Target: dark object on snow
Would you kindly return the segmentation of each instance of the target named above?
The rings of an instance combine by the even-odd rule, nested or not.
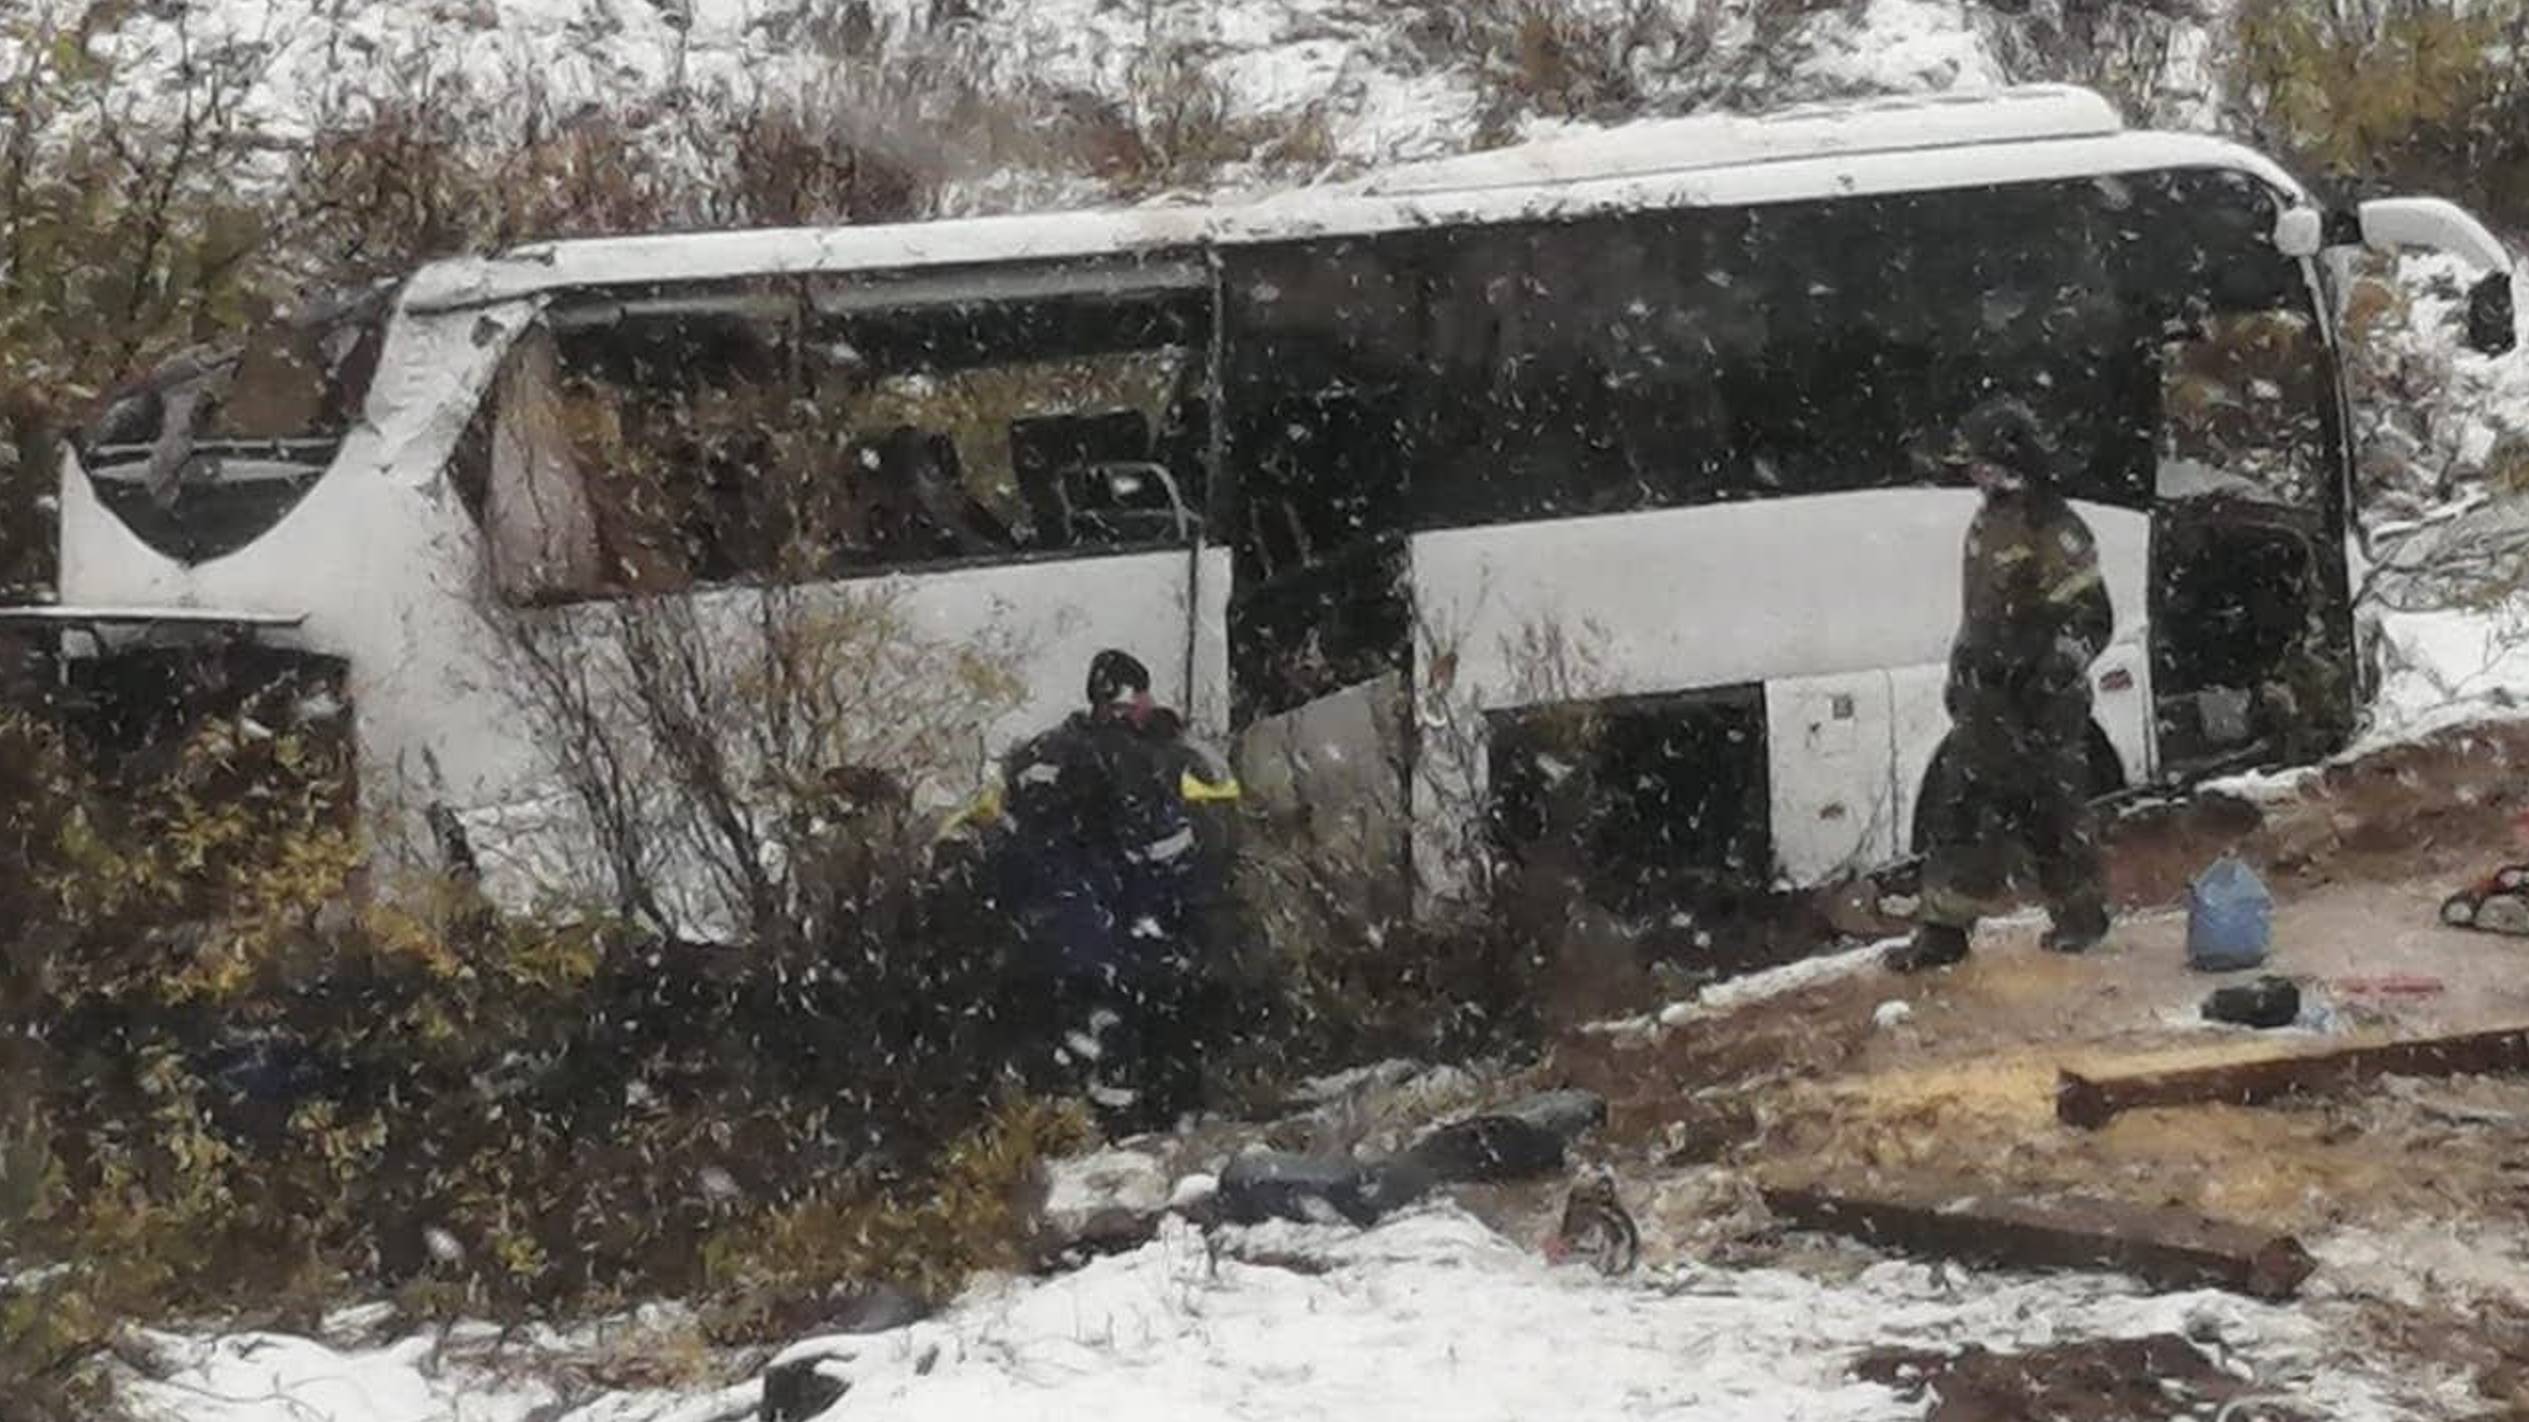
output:
[[[2163,1333],[2136,1338],[2088,1339],[2043,1345],[2021,1352],[1997,1352],[1975,1343],[1934,1349],[1873,1347],[1854,1360],[1852,1376],[1890,1388],[1904,1402],[1929,1404],[1923,1422],[2001,1422],[2043,1417],[2053,1422],[2131,1422],[2135,1419],[2222,1418],[2226,1422],[2280,1422],[2315,1415],[2282,1403],[2260,1406],[2257,1383],[2228,1374],[2201,1348],[2181,1334]]]
[[[833,1319],[823,1331],[844,1334],[870,1334],[891,1331],[927,1319],[932,1311],[930,1305],[914,1293],[893,1284],[880,1283],[867,1286],[852,1286],[841,1293]]]
[[[1219,1218],[1228,1223],[1253,1224],[1276,1218],[1308,1223],[1326,1223],[1338,1218],[1364,1229],[1391,1212],[1422,1197],[1435,1183],[1429,1174],[1409,1160],[1368,1163],[1324,1159],[1279,1152],[1257,1152],[1234,1158],[1221,1173],[1214,1201]]]
[[[1483,1183],[1533,1179],[1563,1171],[1565,1139],[1551,1130],[1509,1115],[1480,1115],[1443,1125],[1429,1132],[1405,1152],[1404,1158],[1445,1183]]]
[[[425,810],[425,818],[434,835],[443,871],[456,883],[467,886],[479,884],[481,876],[478,858],[462,821],[453,809],[443,803],[433,802]]]
[[[1909,974],[1953,965],[1964,960],[1969,951],[1970,941],[1967,930],[1956,925],[1926,922],[1919,925],[1906,942],[1890,948],[1882,956],[1882,964],[1891,973]]]
[[[807,1422],[830,1408],[849,1391],[849,1382],[826,1376],[817,1370],[822,1357],[809,1357],[776,1364],[766,1371],[758,1414],[762,1422]]]
[[[2300,1093],[2332,1090],[2385,1075],[2439,1076],[2529,1071],[2529,1027],[2514,1027],[2311,1053],[2292,1053],[2218,1066],[2092,1074],[2060,1071],[2057,1092],[2057,1117],[2067,1124],[2096,1129],[2124,1110],[2205,1102],[2253,1104]]]
[[[2165,1290],[2216,1286],[2271,1301],[2291,1297],[2316,1264],[2294,1238],[2179,1210],[2138,1207],[2119,1201],[2074,1197],[2044,1201],[1980,1198],[1973,1182],[1924,1183],[1908,1189],[1841,1195],[1822,1189],[1769,1189],[1762,1195],[1769,1209],[1794,1227],[1838,1234],[1901,1252],[2015,1269],[2103,1270],[2127,1273]]]
[[[762,1422],[804,1422],[827,1411],[849,1391],[849,1382],[816,1371],[826,1353],[778,1360],[765,1371],[758,1415]],[[893,1331],[929,1317],[933,1310],[919,1297],[891,1283],[849,1287],[837,1292],[828,1322],[817,1331],[830,1334],[863,1335]]]
[[[2228,986],[2216,990],[2204,1000],[2201,1010],[2204,1019],[2264,1029],[2286,1026],[2297,1020],[2300,1008],[2299,988],[2288,979],[2267,975],[2251,983]]]
[[[1588,1260],[1602,1275],[1615,1276],[1630,1272],[1639,1260],[1639,1228],[1621,1202],[1612,1175],[1601,1170],[1575,1183],[1567,1196],[1566,1207],[1554,1236],[1548,1241],[1547,1256],[1557,1261],[1574,1256]]]
[[[2447,925],[2501,935],[2529,937],[2529,865],[2506,865],[2492,874],[2450,896],[2441,906],[2440,919]]]
[[[1595,1092],[1580,1088],[1566,1088],[1538,1093],[1503,1106],[1494,1114],[1516,1119],[1557,1135],[1567,1144],[1604,1125],[1609,1111],[1605,1098]]]
[[[2511,276],[2507,270],[2488,273],[2470,289],[2466,320],[2469,348],[2481,354],[2498,356],[2510,353],[2517,346],[2517,314]]]

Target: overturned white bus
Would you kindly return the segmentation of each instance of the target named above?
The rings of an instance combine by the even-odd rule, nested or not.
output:
[[[2028,398],[2055,430],[2111,580],[2118,630],[2095,671],[2100,792],[2325,752],[2348,735],[2362,689],[2349,589],[2351,465],[2333,305],[2354,247],[2437,246],[2481,266],[2472,335],[2487,350],[2513,338],[2507,255],[2478,222],[2432,199],[2324,211],[2266,157],[2209,136],[2128,130],[2095,94],[2040,88],[1638,124],[1244,202],[862,227],[558,242],[424,269],[353,335],[299,334],[300,400],[196,400],[186,371],[128,394],[77,446],[62,479],[61,606],[25,614],[82,631],[91,658],[215,629],[343,666],[367,805],[385,846],[429,854],[428,806],[469,826],[491,871],[565,892],[607,860],[555,801],[555,749],[525,732],[486,618],[606,635],[590,611],[632,602],[694,608],[713,638],[746,638],[771,588],[883,592],[925,636],[1002,647],[1020,690],[965,757],[969,766],[1069,708],[1094,648],[1132,649],[1200,728],[1233,738],[1257,794],[1341,807],[1426,893],[1447,894],[1485,854],[1549,831],[1582,837],[1595,893],[1637,907],[1713,878],[1802,886],[1902,856],[1946,726],[1939,696],[1973,491],[1945,484],[1918,452],[1975,399],[1999,387]],[[1568,786],[1588,786],[1580,824],[1553,824]]]

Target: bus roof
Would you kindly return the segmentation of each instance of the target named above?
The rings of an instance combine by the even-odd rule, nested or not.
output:
[[[1383,170],[1347,183],[1288,190],[1252,199],[874,225],[592,238],[532,244],[489,257],[448,260],[422,269],[404,293],[407,310],[449,310],[561,291],[759,276],[885,271],[1115,256],[1469,223],[1545,220],[1613,210],[1733,206],[2082,177],[2177,167],[2235,168],[2297,198],[2300,185],[2264,154],[2207,135],[2125,129],[2108,101],[2082,88],[2040,84],[1979,92],[1801,106],[1758,115],[1720,114],[1652,121]]]
[[[1839,154],[1913,152],[1961,145],[2107,136],[2124,130],[2114,106],[2093,91],[2064,85],[2031,85],[2007,89],[1809,104],[1755,114],[1723,113],[1650,121],[1406,165],[1374,173],[1352,185],[1356,191],[1379,195],[1424,194],[1708,169]]]

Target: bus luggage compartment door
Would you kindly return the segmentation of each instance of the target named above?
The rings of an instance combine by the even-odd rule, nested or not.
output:
[[[1766,713],[1770,763],[1770,809],[1778,873],[1796,887],[1821,883],[1892,858],[1900,849],[1898,798],[1891,772],[1893,737],[1891,683],[1885,672],[1868,672],[1774,680],[1766,684]]]

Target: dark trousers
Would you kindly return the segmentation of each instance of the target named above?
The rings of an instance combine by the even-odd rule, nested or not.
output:
[[[1166,1128],[1201,1103],[1206,1044],[1200,1018],[1197,985],[1183,972],[1155,971],[1124,976],[1103,972],[1023,975],[1013,986],[1019,1016],[1030,1025],[1018,1047],[1024,1079],[1035,1089],[1055,1094],[1085,1096],[1111,1134]]]
[[[1945,755],[1946,773],[1935,777],[1925,809],[1927,854],[1922,883],[1922,922],[1969,930],[2012,890],[2016,860],[2032,861],[2041,891],[2059,929],[2103,928],[2106,902],[2096,827],[2088,796],[2089,768],[2083,743],[2007,723],[1960,724]]]

